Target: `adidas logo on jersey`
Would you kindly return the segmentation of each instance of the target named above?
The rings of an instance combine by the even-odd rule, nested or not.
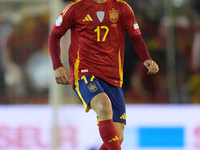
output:
[[[81,21],[93,21],[93,20],[89,14]]]
[[[125,113],[119,118],[122,119],[126,119],[126,114]]]

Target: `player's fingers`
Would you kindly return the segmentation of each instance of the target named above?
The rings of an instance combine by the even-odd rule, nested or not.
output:
[[[157,64],[153,61],[150,63],[150,65],[149,69],[148,74],[154,74],[158,72],[159,70],[159,68]]]
[[[155,62],[154,65],[155,63],[153,70],[153,74],[157,73],[159,70],[159,68],[157,64]]]
[[[58,84],[62,84],[67,85],[71,83],[69,77],[68,79],[67,75],[58,75],[60,76],[56,76],[55,79]]]
[[[71,78],[69,73],[67,71],[67,78],[70,85],[71,82]]]
[[[159,67],[156,63],[156,67],[155,72],[156,74],[159,70]]]
[[[66,73],[63,77],[63,84],[67,85],[70,84],[70,79]]]
[[[154,74],[155,74],[157,69],[156,70],[157,66],[156,68],[156,63],[154,61],[152,64],[152,68],[151,73]]]
[[[60,79],[61,80],[61,84],[67,84],[67,82],[65,78],[64,77],[63,75]]]
[[[56,74],[55,78],[57,83],[60,84],[67,84],[66,79],[65,81],[64,75],[63,75],[59,73],[60,74]]]
[[[62,79],[61,81],[60,77],[55,77],[56,83],[58,84],[62,84]]]
[[[149,70],[150,66],[150,63],[147,61],[146,61],[143,63],[145,67]]]
[[[58,84],[62,84],[67,85],[68,83],[66,78],[65,75],[59,75],[56,79],[56,80]]]
[[[154,65],[154,64],[152,60],[149,64],[148,74],[152,74]]]

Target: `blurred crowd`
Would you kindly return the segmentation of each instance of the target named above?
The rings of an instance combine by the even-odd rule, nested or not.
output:
[[[49,15],[47,7],[42,3],[26,3],[16,2],[15,4],[7,2],[4,3],[0,4],[0,15],[1,13],[0,22],[0,56],[1,60],[0,65],[1,76],[0,85],[0,103],[7,104],[13,104],[36,103],[46,103],[47,99],[48,89],[50,81],[50,77],[52,73],[51,64],[48,52],[48,46],[47,41],[49,33]]]
[[[126,73],[124,78],[125,80],[124,89],[126,101],[128,103],[170,103],[169,96],[167,81],[167,62],[166,35],[165,31],[169,20],[168,20],[164,11],[164,0],[149,0],[148,3],[144,0],[138,1],[126,0],[132,7],[135,13],[136,18],[141,30],[144,39],[152,57],[159,65],[160,69],[159,73],[155,75],[147,75],[147,70],[143,66],[142,62],[137,58],[136,54],[130,55],[133,48],[131,44],[127,36],[125,59],[125,66],[124,70]],[[176,63],[175,67],[176,71],[177,92],[178,98],[178,103],[200,103],[200,0],[174,0],[173,3],[174,26],[175,36]],[[130,58],[134,56],[134,59]]]
[[[0,2],[0,104],[48,103],[49,88],[53,73],[50,58],[48,52],[48,47],[47,43],[49,32],[49,16],[48,7],[44,7],[38,2],[33,5],[20,3],[14,4]],[[130,4],[133,9],[144,39],[152,57],[159,65],[160,69],[159,73],[152,75],[148,75],[147,71],[133,49],[134,49],[130,40],[126,34],[124,74],[124,83],[123,87],[126,103],[170,103],[167,82],[167,73],[166,36],[165,31],[167,20],[164,10],[163,0],[125,0]],[[200,103],[200,17],[200,0],[174,0],[173,4],[175,21],[174,21],[176,53],[176,78],[178,93],[179,103]],[[11,11],[13,13],[7,13]]]

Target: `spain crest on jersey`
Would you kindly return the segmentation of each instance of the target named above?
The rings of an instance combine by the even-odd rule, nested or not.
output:
[[[92,93],[97,91],[98,89],[98,88],[95,83],[90,83],[88,86],[88,90],[89,88],[90,92],[92,92]]]
[[[109,11],[109,16],[110,20],[112,23],[116,23],[118,21],[119,17],[119,15],[118,10],[114,10],[114,7],[113,9]]]

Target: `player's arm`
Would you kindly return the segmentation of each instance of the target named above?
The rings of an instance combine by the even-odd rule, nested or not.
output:
[[[147,47],[141,35],[137,35],[133,37],[132,36],[131,40],[137,54],[144,63],[143,62],[144,66],[148,69],[148,72],[146,73],[150,74],[154,74],[158,72],[159,70],[159,68],[156,62],[152,60],[152,59],[149,54]]]
[[[70,84],[70,75],[68,71],[63,67],[58,67],[60,68],[57,68],[54,72],[55,79],[58,84],[63,84],[67,85]]]
[[[158,72],[159,70],[159,68],[156,62],[152,60],[151,56],[150,55],[146,45],[141,35],[141,34],[138,23],[137,23],[133,12],[131,8],[128,4],[124,4],[123,7],[124,7],[123,10],[124,25],[127,32],[131,40],[137,54],[144,63],[144,65],[148,70],[148,74],[154,74]]]
[[[73,19],[72,11],[74,10],[69,7],[72,5],[67,5],[56,21],[52,28],[52,31],[50,35],[48,40],[49,50],[53,66],[55,79],[58,84],[66,84],[64,85],[70,84],[70,77],[69,73],[64,67],[61,61],[60,54],[61,56],[60,40],[63,35],[67,32],[67,30],[73,26]]]
[[[67,70],[64,68],[62,62],[61,64],[61,59],[60,57],[61,53],[60,44],[60,40],[62,36],[58,34],[57,33],[52,31],[49,37],[48,43],[49,45],[49,50],[53,66],[55,79],[58,84],[66,84],[64,85],[70,84],[70,76]]]

